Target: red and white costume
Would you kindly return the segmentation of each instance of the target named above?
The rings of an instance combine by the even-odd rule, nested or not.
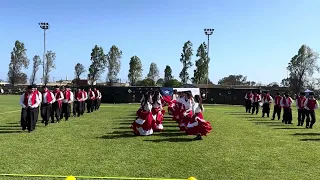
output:
[[[151,112],[152,108],[152,105],[148,102],[142,106],[138,111],[137,113],[138,117],[137,118],[132,124],[131,128],[133,129],[134,133],[138,135],[145,136],[153,134],[153,128],[154,122],[153,117]]]
[[[204,120],[203,117],[202,111],[200,106],[199,103],[195,103],[193,106],[193,116],[192,118],[187,125],[186,132],[189,135],[196,135],[200,134],[203,135],[207,135],[212,129],[210,122]]]
[[[182,119],[179,124],[180,131],[185,131],[188,124],[191,120],[193,115],[192,109],[193,107],[194,101],[193,99],[189,99],[183,103],[182,118]]]
[[[318,109],[318,102],[315,98],[311,99],[312,98],[307,98],[304,103],[304,108],[309,111],[313,111],[317,109]]]
[[[170,115],[174,115],[175,108],[177,101],[177,99],[180,97],[176,94],[174,94],[172,96],[172,100],[170,102],[166,102],[168,103],[168,114]]]
[[[175,102],[175,104],[173,114],[173,120],[180,124],[181,119],[182,121],[184,108],[183,104],[185,103],[185,98],[180,97],[179,96]]]
[[[164,118],[164,114],[165,112],[162,108],[162,104],[160,99],[155,102],[153,102],[152,106],[152,110],[151,110],[154,123],[153,126],[153,130],[155,131],[159,131],[163,130],[163,127],[162,122]]]

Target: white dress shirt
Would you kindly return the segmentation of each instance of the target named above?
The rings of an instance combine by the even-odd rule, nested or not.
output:
[[[50,103],[50,104],[54,103],[56,99],[55,98],[54,94],[52,92],[48,91],[48,92],[43,93],[43,97],[42,102],[45,103]],[[47,97],[49,95],[51,95],[52,99],[52,101],[50,102],[48,102]]]
[[[32,105],[32,96],[33,94],[29,94],[28,99],[28,106],[25,106],[24,101],[25,97],[25,93],[23,93],[20,98],[20,104],[22,108],[28,108],[26,107],[36,108],[40,105],[41,101],[40,103],[40,97],[39,99],[38,94],[35,94],[36,95],[35,100],[36,101],[34,105]]]

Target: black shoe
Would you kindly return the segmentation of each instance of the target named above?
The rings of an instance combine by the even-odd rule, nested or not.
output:
[[[297,126],[301,126],[299,123]]]
[[[45,126],[48,126],[48,122],[45,122]]]
[[[54,120],[52,120],[51,123],[54,123]]]
[[[273,118],[270,120],[274,120],[274,118]]]
[[[42,120],[41,123],[44,123],[44,120]]]

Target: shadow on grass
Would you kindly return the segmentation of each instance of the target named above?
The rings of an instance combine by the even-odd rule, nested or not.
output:
[[[184,138],[166,138],[164,139],[148,140],[144,140],[144,141],[157,143],[166,142],[189,142],[194,141],[191,137],[190,139]]]
[[[18,128],[11,127],[7,127],[5,128],[0,128],[0,131],[13,130],[21,130]]]
[[[300,141],[320,141],[320,139],[300,139]]]
[[[285,127],[283,128],[273,128],[276,129],[282,129],[286,130],[295,129],[300,129],[301,130],[306,128],[291,127]]]
[[[17,133],[21,133],[24,131],[18,130],[10,130],[6,131],[0,130],[0,134],[4,134]]]
[[[22,126],[16,125],[9,125],[7,126],[0,126],[0,128],[11,128],[20,127]]]
[[[320,136],[320,133],[295,133],[291,135],[298,136]]]

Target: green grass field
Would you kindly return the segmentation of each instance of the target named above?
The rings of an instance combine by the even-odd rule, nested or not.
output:
[[[296,126],[296,111],[294,111],[294,125],[285,125],[278,121],[272,121],[268,118],[261,118],[261,113],[257,116],[243,113],[245,107],[227,106],[206,106],[205,118],[211,122],[213,131],[201,141],[191,141],[194,136],[187,136],[177,130],[176,123],[167,118],[164,122],[165,132],[159,133],[146,137],[134,137],[129,127],[134,119],[138,105],[119,105],[103,104],[99,111],[79,118],[73,118],[69,121],[56,124],[49,124],[48,128],[39,122],[35,132],[31,133],[21,132],[19,127],[20,111],[18,96],[0,96],[0,173],[40,174],[104,176],[151,177],[158,178],[187,178],[194,175],[198,180],[233,179],[291,179],[320,179],[320,124],[316,123],[314,129],[306,129]],[[51,178],[24,178],[0,177],[1,180],[41,179],[53,179]]]

